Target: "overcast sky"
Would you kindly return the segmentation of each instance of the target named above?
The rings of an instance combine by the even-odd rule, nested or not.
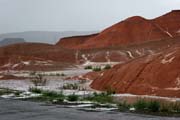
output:
[[[170,11],[174,9],[180,9],[180,0],[0,0],[0,33],[16,32],[29,31],[94,31],[101,30],[128,17],[132,16],[137,15],[143,16],[150,19],[158,16]]]

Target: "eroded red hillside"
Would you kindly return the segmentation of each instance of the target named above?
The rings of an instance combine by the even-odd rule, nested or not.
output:
[[[115,90],[118,93],[128,93],[140,95],[147,95],[175,97],[180,97],[180,46],[179,44],[170,48],[164,52],[162,52],[158,54],[150,55],[138,58],[124,64],[120,64],[115,66],[111,69],[109,70],[104,72],[102,76],[95,79],[92,84],[91,83],[92,88],[99,90],[106,90],[110,88]]]
[[[62,48],[56,47],[53,45],[38,43],[22,43],[20,44],[16,44],[3,47],[0,47],[0,68],[1,70],[12,69],[34,69],[34,70],[43,68],[42,69],[42,70],[47,68],[48,69],[55,69],[59,67],[60,68],[64,67],[68,67],[68,64],[65,63],[69,63],[69,65],[75,63],[75,55],[73,51],[71,50],[65,50]]]

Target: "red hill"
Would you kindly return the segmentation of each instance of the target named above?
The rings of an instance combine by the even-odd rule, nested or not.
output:
[[[86,42],[87,40],[92,38],[96,36],[97,35],[99,34],[94,34],[92,35],[81,36],[77,36],[71,37],[63,38],[60,40],[59,41],[56,45],[64,48],[75,48],[80,45]]]
[[[66,50],[62,49],[64,48],[56,47],[53,45],[38,43],[23,43],[19,44],[16,44],[3,47],[0,47],[0,69],[37,69],[41,67],[44,68],[53,68],[53,69],[62,67],[63,65],[64,63],[64,67],[68,67],[66,66],[67,64],[65,63],[71,63],[71,64],[75,63],[75,59],[74,52],[71,50]]]
[[[180,10],[176,10],[171,12],[157,18],[150,20],[137,16],[129,18],[114,25],[106,29],[100,33],[96,35],[79,37],[72,38],[66,38],[66,40],[62,41],[62,46],[65,44],[65,47],[72,48],[82,49],[95,48],[99,48],[115,46],[119,46],[132,44],[136,44],[148,41],[153,41],[163,39],[171,38],[180,35],[179,31],[180,29]],[[70,40],[72,44],[68,45],[64,43],[68,42],[69,43]],[[60,45],[61,41],[57,44]]]
[[[163,52],[157,54],[141,57],[133,60],[124,64],[120,64],[115,66],[111,69],[107,71],[104,72],[101,77],[95,79],[92,84],[92,88],[100,90],[106,90],[110,88],[114,89],[117,93],[128,93],[140,95],[149,95],[175,97],[180,97],[180,72],[179,74],[180,68],[180,63],[179,65],[180,57],[180,45],[178,44]]]

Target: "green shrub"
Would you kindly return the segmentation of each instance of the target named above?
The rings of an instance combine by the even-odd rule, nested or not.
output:
[[[111,69],[111,67],[108,63],[104,68],[104,70]]]
[[[65,98],[65,97],[62,92],[48,91],[43,91],[42,96],[45,100],[51,101],[55,100],[59,100],[59,102],[64,100]]]
[[[0,95],[3,95],[12,93],[13,91],[9,89],[0,89]]]
[[[43,96],[53,98],[57,98],[63,96],[63,95],[64,94],[53,91],[43,91],[42,94]]]
[[[68,101],[78,101],[79,97],[78,95],[72,94],[73,95],[68,95],[67,98]]]
[[[160,103],[157,101],[149,101],[151,102],[147,102],[147,107],[150,112],[158,112],[160,109]]]
[[[34,87],[30,87],[29,90],[31,92],[41,94],[43,91],[44,90]]]
[[[94,67],[92,70],[96,72],[101,71],[101,67]]]
[[[158,112],[160,109],[160,103],[157,101],[152,101],[139,100],[134,104],[134,108],[135,106],[136,110],[141,111]]]
[[[141,111],[142,111],[146,110],[148,106],[147,107],[147,102],[145,100],[141,99],[142,100],[137,100],[139,101],[135,102],[134,106],[136,110]]]
[[[92,66],[88,65],[89,66],[85,66],[84,69],[92,69]]]
[[[60,76],[67,76],[63,73],[61,73]]]
[[[102,93],[98,94],[99,93],[94,93],[94,94],[85,98],[87,100],[88,100],[100,103],[113,103],[113,99],[112,96],[106,93]]]
[[[127,104],[124,100],[124,102],[118,104],[118,110],[121,111],[128,111],[130,109],[131,105]]]
[[[16,97],[19,96],[20,96],[21,92],[19,91],[17,91],[14,93]]]
[[[42,101],[52,101],[53,103],[54,100],[58,102],[60,102],[64,101],[65,97],[63,93],[61,92],[57,92],[53,91],[43,90],[36,88],[29,88],[29,92],[30,90],[31,92],[41,94],[41,96],[33,97],[28,99]]]

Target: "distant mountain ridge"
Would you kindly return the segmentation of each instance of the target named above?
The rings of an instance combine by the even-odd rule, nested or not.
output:
[[[54,44],[61,38],[74,36],[79,35],[84,35],[96,33],[96,31],[87,31],[83,32],[79,31],[66,31],[62,32],[40,31],[26,31],[28,32],[24,32],[10,33],[0,34],[0,41],[6,38],[23,38],[25,41],[30,42],[34,42],[45,43]]]
[[[22,43],[27,42],[22,38],[4,38],[4,39],[0,41],[0,47],[3,46],[5,46],[18,43]]]

